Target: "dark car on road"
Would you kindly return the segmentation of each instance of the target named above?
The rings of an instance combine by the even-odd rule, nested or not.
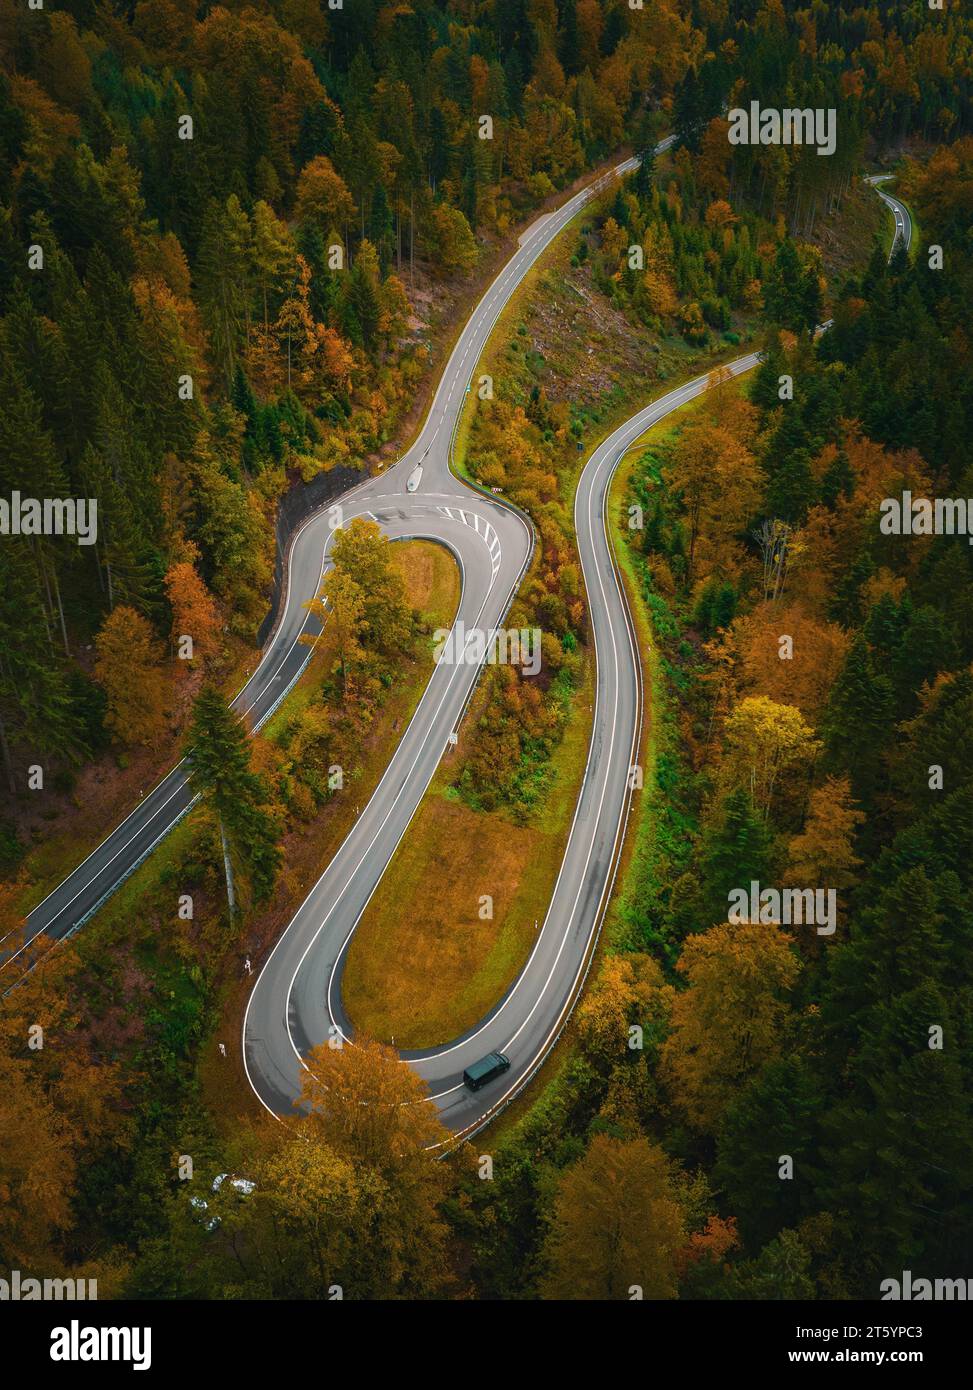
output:
[[[510,1066],[510,1058],[499,1052],[492,1052],[468,1067],[463,1074],[463,1080],[466,1086],[472,1091],[476,1091],[508,1070]]]

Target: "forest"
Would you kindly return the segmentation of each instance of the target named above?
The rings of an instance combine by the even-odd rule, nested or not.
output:
[[[57,880],[42,855],[52,826],[83,820],[89,787],[145,786],[187,752],[202,808],[177,834],[150,889],[66,943],[0,1003],[0,1261],[97,1277],[104,1297],[321,1299],[337,1284],[359,1298],[625,1299],[637,1267],[646,1299],[874,1298],[880,1277],[906,1268],[965,1273],[973,1259],[973,925],[969,850],[973,811],[973,553],[964,535],[884,535],[880,504],[898,496],[972,498],[973,21],[958,5],[882,0],[855,7],[793,0],[437,0],[195,4],[195,0],[71,0],[41,9],[0,1],[0,497],[98,499],[97,542],[61,535],[0,537],[0,936]],[[578,293],[630,332],[654,367],[589,408],[545,362],[521,316],[496,391],[470,424],[466,469],[529,516],[538,544],[509,623],[543,629],[543,677],[491,668],[474,703],[475,736],[450,790],[470,810],[529,824],[567,731],[592,642],[571,517],[578,469],[610,426],[695,371],[712,373],[707,395],[648,436],[622,470],[609,517],[647,640],[652,752],[601,949],[566,1036],[515,1111],[477,1141],[494,1160],[486,1183],[469,1146],[440,1163],[427,1152],[448,1139],[415,1074],[382,1042],[315,1054],[300,1120],[271,1126],[207,1072],[249,922],[266,933],[299,894],[286,855],[334,801],[333,767],[359,763],[397,684],[426,658],[430,637],[374,524],[348,527],[313,611],[328,617],[327,667],[266,738],[249,738],[226,704],[253,662],[270,603],[280,499],[337,468],[378,473],[414,433],[458,326],[528,224],[578,181],[632,151],[642,159],[563,232]],[[749,102],[837,109],[836,151],[729,143],[726,110]],[[727,894],[747,883],[783,889],[827,881],[837,890],[837,930],[727,918]],[[911,253],[856,227],[865,174],[892,167],[916,228]],[[160,905],[179,883],[213,908],[207,926],[171,925]],[[762,362],[738,383],[722,367],[746,345]],[[213,1177],[245,1171],[257,1187],[245,1201]],[[189,1202],[177,1166],[189,1153],[202,1173]],[[223,873],[232,856],[239,901],[225,907]],[[30,1043],[36,1020],[67,1048]],[[841,266],[822,246],[846,238]]]

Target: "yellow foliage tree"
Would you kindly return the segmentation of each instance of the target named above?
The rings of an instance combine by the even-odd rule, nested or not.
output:
[[[385,1195],[385,1185],[378,1176],[335,1151],[321,1136],[318,1124],[305,1122],[261,1167],[257,1187],[258,1201],[269,1209],[274,1228],[284,1239],[292,1268],[291,1276],[303,1283],[305,1296],[323,1298],[334,1283],[351,1279],[350,1293],[364,1294],[365,1290],[354,1285],[371,1279],[367,1268],[361,1268],[368,1258],[368,1246],[375,1213]]]
[[[374,1194],[382,1184],[381,1199],[373,1213],[372,1242],[392,1290],[430,1292],[442,1287],[448,1275],[445,1248],[447,1229],[439,1210],[451,1184],[451,1170],[437,1158],[451,1137],[440,1121],[435,1105],[429,1102],[428,1086],[410,1066],[403,1065],[394,1049],[364,1038],[335,1049],[323,1043],[308,1054],[300,1105],[309,1112],[311,1124],[338,1157],[371,1176]]]
[[[801,964],[791,948],[792,938],[774,925],[723,923],[686,939],[677,967],[688,983],[688,988],[675,996],[671,1032],[662,1048],[661,1073],[693,1127],[705,1133],[714,1133],[725,1110],[751,1076],[782,1053],[787,1006],[783,997],[797,979]]]
[[[733,623],[733,643],[738,655],[743,687],[747,692],[759,694],[781,703],[795,706],[810,718],[816,718],[826,703],[832,685],[842,668],[849,644],[848,634],[837,625],[811,616],[802,604],[777,605],[763,602]]]
[[[820,744],[798,709],[791,705],[778,703],[764,696],[747,697],[732,709],[725,722],[726,752],[723,774],[734,784],[748,786],[754,803],[768,813],[781,776],[805,769],[819,751]]]
[[[301,641],[307,645],[317,646],[326,639],[336,647],[342,679],[342,688],[346,699],[349,693],[349,677],[365,657],[365,649],[361,641],[369,627],[364,616],[364,598],[360,586],[345,572],[332,568],[325,577],[319,595],[304,606],[318,617],[322,625],[322,633],[316,637],[301,636]]]
[[[77,1137],[43,1091],[29,1062],[12,1059],[6,1052],[0,1052],[0,1256],[6,1265],[34,1267],[42,1263],[58,1230],[68,1227],[75,1175],[74,1143]]]
[[[671,482],[681,493],[689,528],[687,577],[690,582],[696,577],[697,546],[703,536],[711,567],[717,569],[721,552],[726,552],[734,536],[745,528],[747,522],[754,514],[759,501],[761,486],[759,469],[754,455],[731,430],[700,413],[693,417],[680,433],[673,450]]]
[[[122,743],[150,745],[159,739],[165,727],[166,699],[165,682],[162,666],[162,648],[146,619],[134,609],[120,604],[109,614],[95,640],[97,657],[93,675],[107,695],[106,723]]]
[[[849,889],[857,880],[857,871],[862,862],[853,849],[855,829],[866,819],[864,813],[856,808],[851,793],[850,778],[846,777],[828,777],[810,796],[808,813],[802,832],[791,839],[789,845],[788,880],[795,885],[827,885],[838,890]]]
[[[637,1024],[645,1026],[650,1014],[654,1017],[665,1011],[665,1001],[671,993],[664,984],[661,970],[652,958],[646,955],[615,954],[606,958],[593,988],[587,993],[578,1010],[578,1027],[584,1042],[586,1055],[613,1065],[625,1058],[629,1051],[629,1027]]]
[[[671,1162],[660,1147],[641,1137],[626,1142],[600,1133],[594,1137],[585,1156],[570,1168],[561,1179],[555,1201],[551,1230],[543,1251],[548,1270],[541,1286],[545,1297],[553,1299],[588,1300],[630,1298],[633,1285],[640,1288],[645,1299],[669,1299],[677,1297],[676,1260],[685,1239],[683,1211],[675,1194]]]
[[[323,233],[333,225],[347,226],[355,216],[357,209],[347,186],[326,155],[317,155],[302,168],[297,187],[297,213],[299,220],[316,224]]]

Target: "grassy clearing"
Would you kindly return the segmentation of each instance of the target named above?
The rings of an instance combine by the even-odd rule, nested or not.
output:
[[[459,604],[459,571],[451,552],[442,546],[430,541],[414,540],[393,543],[391,550],[392,565],[401,575],[405,584],[407,602],[433,627],[451,623]]]
[[[343,980],[343,1000],[356,1028],[401,1047],[418,1048],[445,1043],[473,1025],[502,997],[526,961],[546,912],[563,854],[587,751],[594,666],[589,659],[566,732],[553,757],[547,787],[530,825],[519,825],[500,812],[476,812],[461,803],[449,787],[452,769],[475,732],[475,717],[467,718],[458,748],[441,767],[355,931]],[[482,897],[492,897],[492,915],[481,918]]]

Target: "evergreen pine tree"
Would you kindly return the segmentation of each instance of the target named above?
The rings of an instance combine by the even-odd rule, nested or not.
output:
[[[834,767],[850,774],[855,799],[869,804],[879,785],[882,772],[882,753],[888,740],[894,715],[893,687],[889,676],[875,673],[865,637],[858,633],[849,650],[843,669],[833,687],[822,725],[828,755]]]
[[[705,832],[700,851],[700,862],[706,900],[712,923],[727,920],[728,900],[731,889],[748,888],[752,879],[766,885],[773,877],[773,842],[765,821],[754,806],[749,792],[743,787],[736,789],[726,797],[715,824]]]
[[[186,739],[185,752],[189,766],[189,783],[213,813],[231,848],[249,876],[256,901],[264,900],[272,890],[280,860],[278,826],[267,808],[268,791],[262,779],[251,770],[251,753],[245,726],[215,687],[203,687],[194,704],[192,722]]]

